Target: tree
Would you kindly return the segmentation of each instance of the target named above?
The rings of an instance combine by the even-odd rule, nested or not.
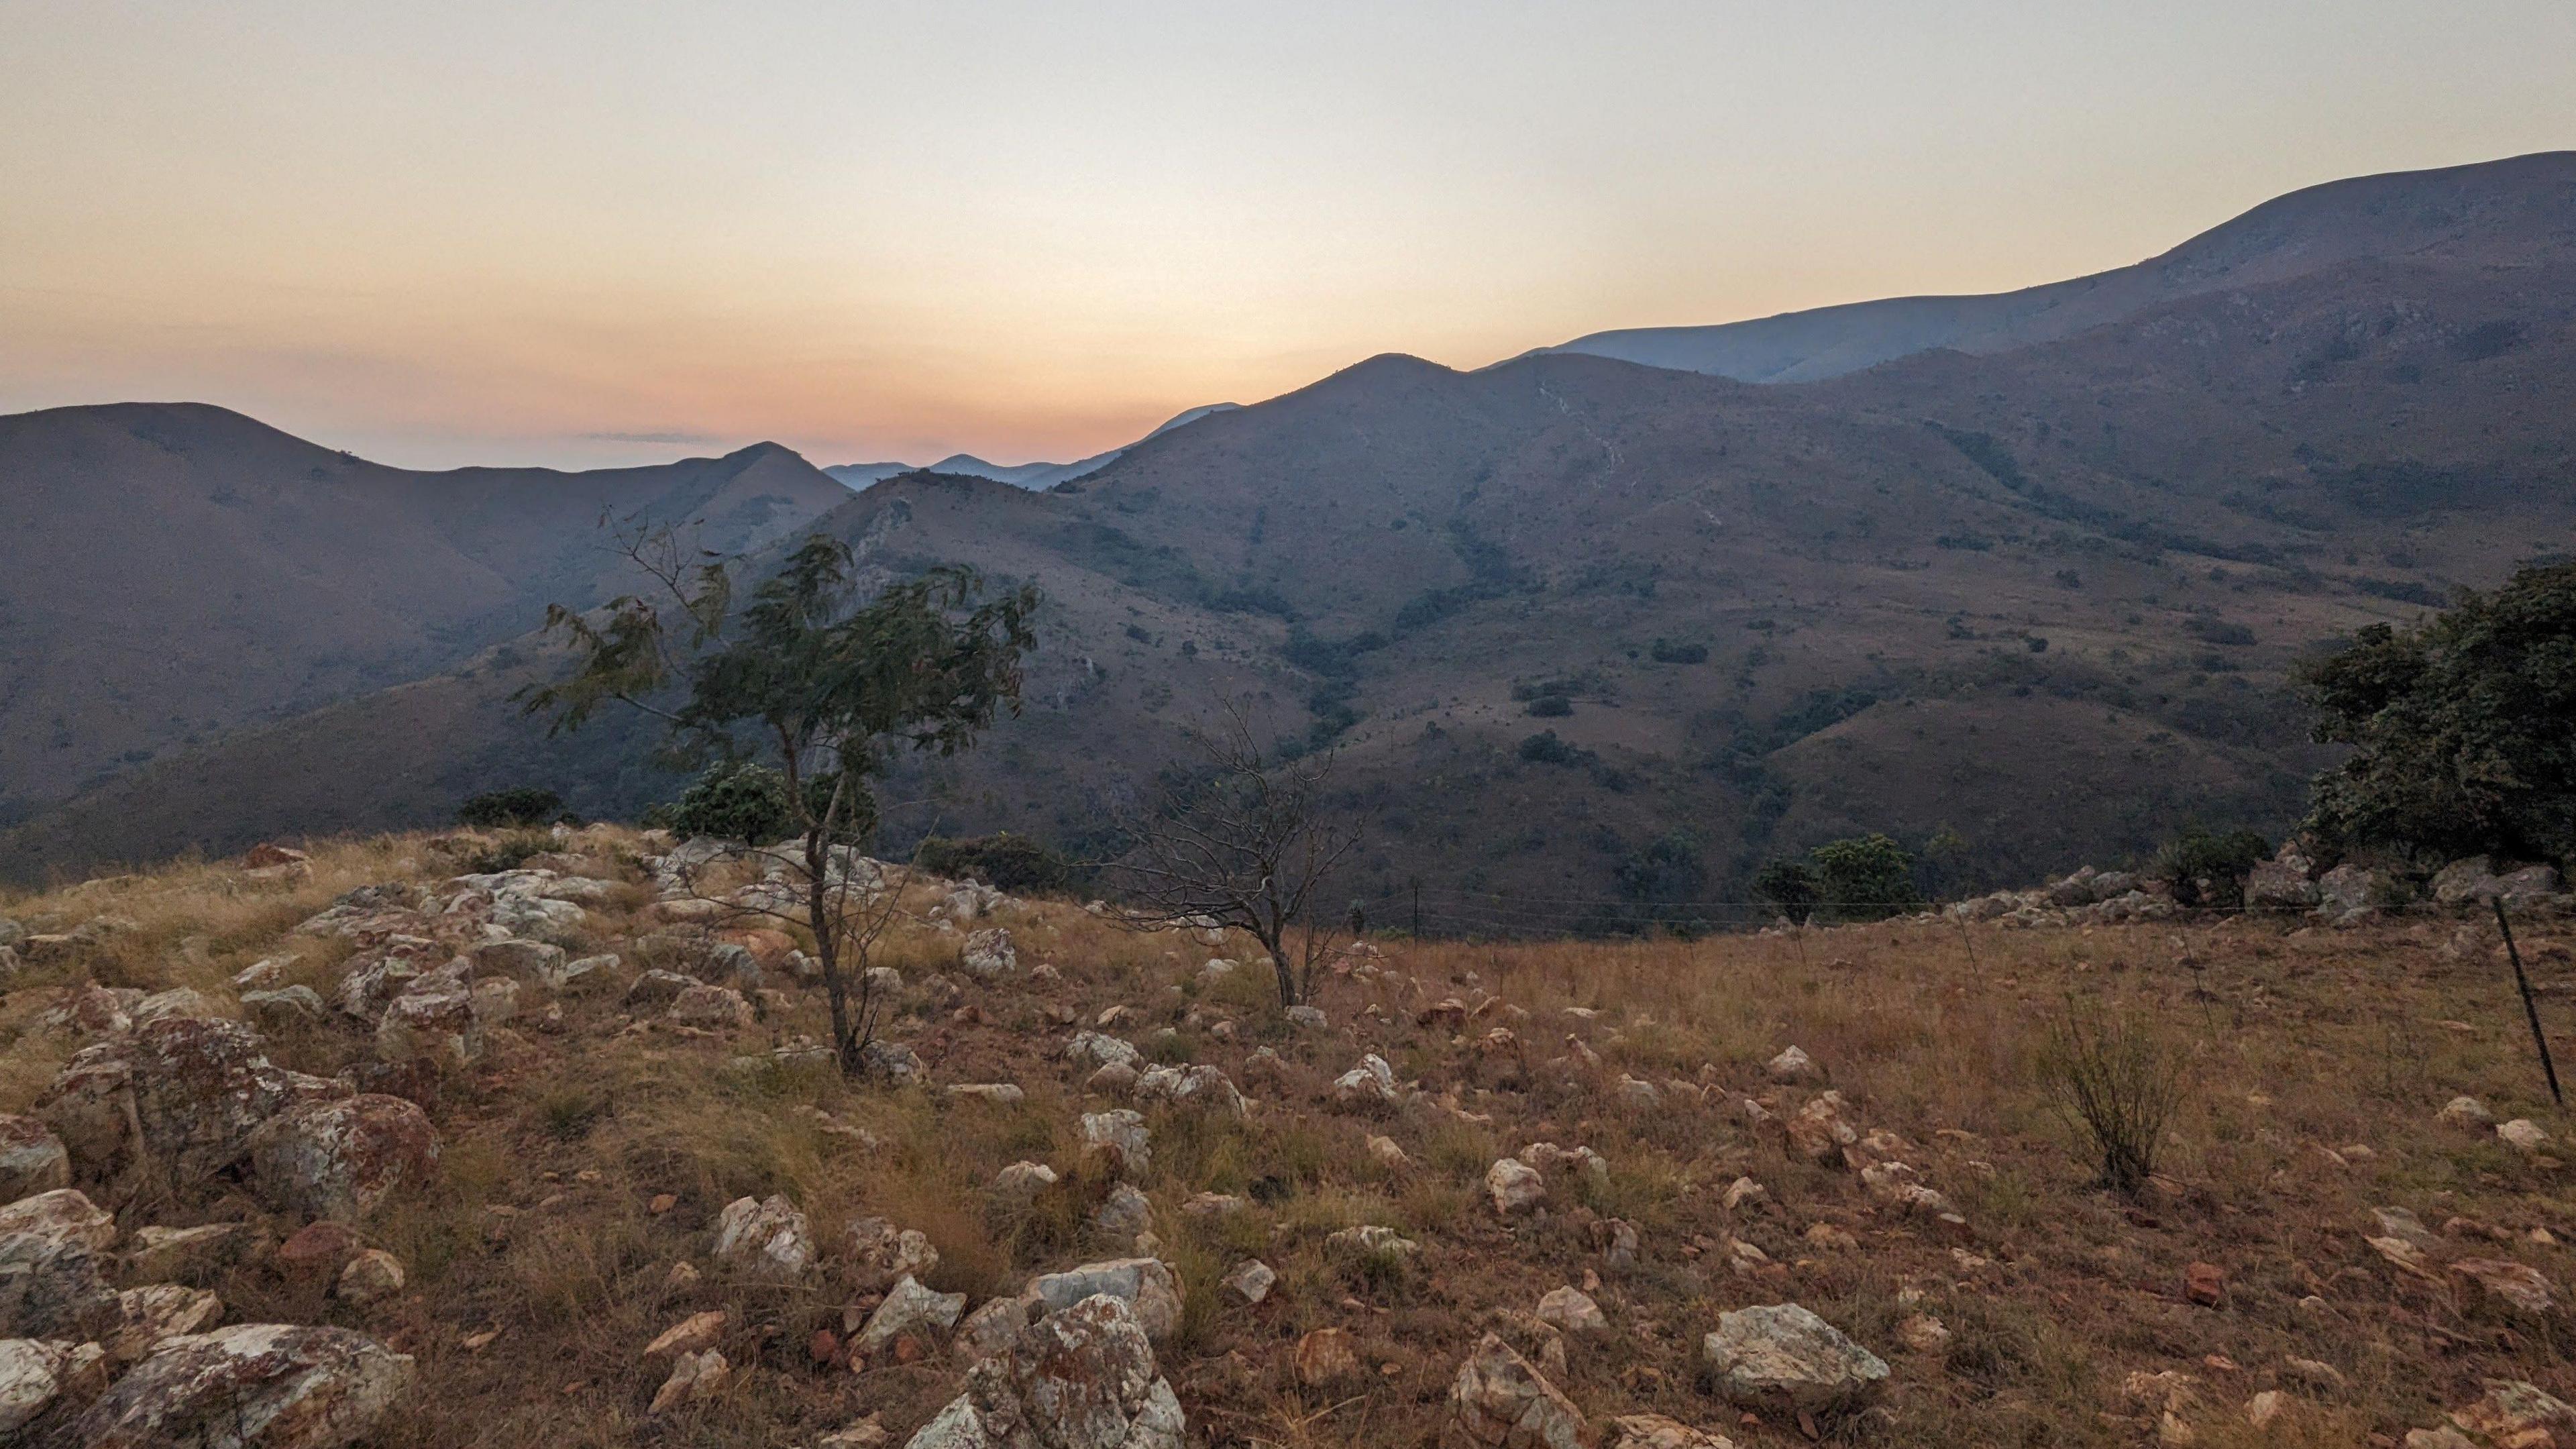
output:
[[[457,811],[458,824],[473,828],[531,827],[551,822],[561,815],[564,803],[558,792],[540,787],[520,786],[487,792],[470,797]]]
[[[2296,684],[2314,714],[2314,739],[2353,747],[2350,757],[2314,779],[2308,831],[2330,850],[2375,846],[2451,859],[2485,852],[2513,858],[2576,862],[2576,564],[2523,568],[2491,595],[2464,591],[2453,608],[2410,630],[2375,624],[2361,631],[2350,645],[2297,671]]]
[[[551,730],[578,729],[605,703],[621,703],[663,720],[683,754],[735,762],[766,756],[779,773],[788,847],[764,853],[750,841],[743,848],[784,869],[795,901],[790,909],[741,909],[796,920],[810,931],[829,1004],[836,1057],[843,1074],[859,1073],[876,1006],[865,965],[892,895],[851,844],[872,834],[879,809],[873,785],[895,743],[948,756],[967,748],[1003,707],[1017,713],[1023,656],[1035,644],[1030,622],[1041,601],[1026,587],[986,600],[979,575],[962,567],[937,567],[858,604],[849,545],[819,534],[805,540],[735,614],[730,558],[691,563],[671,531],[662,529],[621,536],[626,553],[661,585],[662,601],[629,595],[610,602],[597,620],[558,605],[548,610],[547,630],[569,636],[576,666],[562,681],[522,692],[526,711],[552,715]]]
[[[2271,855],[2271,846],[2262,834],[2244,828],[2218,835],[2197,824],[2187,825],[2177,837],[2159,849],[2149,873],[2171,886],[2176,901],[2184,906],[2240,907],[2244,901],[2244,883],[2253,866]]]
[[[1922,902],[1911,876],[1912,857],[1891,838],[1878,832],[1817,845],[1810,853],[1825,905],[1851,919],[1879,919]]]
[[[1804,861],[1774,860],[1764,865],[1753,878],[1752,889],[1757,897],[1771,903],[1795,923],[1803,924],[1810,918],[1823,894],[1817,872]]]
[[[1228,702],[1221,723],[1191,733],[1209,769],[1166,786],[1154,808],[1128,822],[1129,849],[1103,872],[1120,903],[1116,919],[1134,930],[1210,925],[1240,929],[1255,937],[1272,961],[1281,1005],[1298,1005],[1310,995],[1316,966],[1332,946],[1332,932],[1313,910],[1318,893],[1361,841],[1360,827],[1332,813],[1327,796],[1336,756],[1330,751],[1277,762],[1264,760],[1244,704]]]

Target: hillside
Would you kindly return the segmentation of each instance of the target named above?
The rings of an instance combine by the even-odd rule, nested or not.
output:
[[[1773,385],[1558,353],[1465,374],[1396,355],[1143,441],[1097,472],[1044,493],[922,473],[881,482],[821,519],[890,579],[933,562],[967,562],[1053,598],[1026,710],[969,757],[896,780],[916,809],[884,842],[899,851],[921,830],[1020,829],[1081,849],[1173,757],[1183,725],[1249,690],[1283,743],[1337,746],[1347,803],[1371,816],[1376,845],[1351,893],[1383,903],[1423,882],[1462,928],[1554,927],[1738,901],[1761,858],[1867,828],[1942,847],[1945,888],[1996,883],[2142,854],[2187,820],[2278,829],[2296,815],[2316,754],[2282,683],[2301,654],[2375,620],[2404,619],[2576,541],[2576,230],[2531,224],[2562,191],[2558,160],[2541,159],[2300,195],[2234,226],[2242,263],[2222,289],[2187,291],[2076,334],[1980,357],[1944,348],[1820,382]],[[355,828],[433,824],[473,787],[541,782],[593,812],[626,812],[674,786],[646,768],[640,733],[546,744],[505,702],[545,659],[524,639],[468,665],[151,765],[0,837],[0,873],[235,847],[309,819]],[[2459,202],[2519,187],[2536,198],[2520,209]]]
[[[2535,243],[2563,247],[2576,224],[2576,152],[2552,152],[2477,165],[2358,178],[2312,187],[2274,200],[2165,253],[2129,267],[2003,294],[1892,298],[1710,326],[1625,329],[1588,335],[1544,351],[1582,353],[1757,382],[1798,382],[1831,378],[1936,348],[1987,355],[2071,336],[2185,298],[2284,281],[2363,258],[2436,258],[2457,263],[2515,265]]]
[[[126,404],[0,417],[0,628],[10,642],[0,689],[0,820],[22,816],[158,754],[436,671],[533,625],[549,601],[591,602],[624,585],[597,525],[604,514],[702,522],[707,545],[728,550],[762,546],[846,499],[846,493],[792,454],[772,446],[657,467],[570,474],[538,469],[469,469],[430,474],[387,468],[308,443],[223,409],[193,405]]]
[[[0,1303],[0,1434],[31,1449],[225,1442],[239,1424],[286,1426],[250,1441],[441,1449],[527,1444],[949,1449],[1016,1441],[1061,1449],[1598,1445],[1598,1449],[1789,1449],[1790,1445],[2534,1448],[2576,1426],[2566,1291],[2576,1264],[2562,1114],[2548,1103],[2487,917],[2428,907],[2333,927],[2294,916],[2069,922],[2046,909],[1620,945],[1443,943],[1383,934],[1328,955],[1309,1012],[1283,1012],[1239,937],[1128,931],[1079,906],[869,867],[893,922],[877,947],[875,1068],[839,1076],[802,928],[747,914],[762,862],[684,857],[667,838],[601,827],[530,836],[408,835],[172,865],[1,902],[0,1231],[13,1270]],[[2099,1185],[2100,1151],[2063,1110],[2069,1022],[2112,1033],[2170,1117],[2133,1200]],[[2524,901],[2516,929],[2554,1024],[2575,982],[2566,895]]]
[[[995,464],[971,454],[959,453],[923,467],[897,462],[856,463],[826,467],[825,473],[853,489],[862,489],[874,483],[912,471],[981,478],[1039,491],[1095,473],[1136,444],[1129,444],[1066,463],[1039,461],[1017,465]],[[1170,418],[1137,441],[1143,442],[1209,415],[1235,409],[1238,404],[1220,403],[1191,408]]]

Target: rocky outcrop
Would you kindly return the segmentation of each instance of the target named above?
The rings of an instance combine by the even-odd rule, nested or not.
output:
[[[432,1176],[440,1155],[440,1139],[421,1108],[406,1099],[375,1094],[308,1103],[281,1114],[260,1128],[248,1147],[254,1188],[272,1206],[307,1217],[351,1221],[367,1216],[392,1195],[418,1188]]]
[[[994,927],[976,931],[969,935],[961,952],[960,967],[966,974],[980,980],[997,980],[1017,972],[1017,955],[1013,941],[1007,929]]]
[[[28,1339],[0,1339],[0,1442],[17,1442],[13,1436],[56,1405],[86,1388],[94,1392],[105,1383],[105,1353],[99,1345]]]
[[[109,1254],[117,1235],[113,1217],[75,1189],[56,1189],[0,1207],[0,1338],[93,1339],[113,1329],[119,1320],[118,1300],[112,1288]]]
[[[414,1362],[362,1334],[338,1328],[262,1324],[238,1326],[168,1339],[87,1409],[50,1435],[46,1449],[146,1449],[185,1444],[256,1446],[260,1449],[341,1449],[371,1435],[414,1380]]]
[[[1169,1384],[1157,1372],[1151,1344],[1127,1302],[1098,1295],[1046,1316],[1021,1331],[1006,1350],[969,1371],[966,1390],[911,1439],[909,1449],[1181,1449],[1186,1422]]]
[[[1179,1279],[1170,1267],[1151,1256],[1099,1261],[1032,1279],[1024,1295],[1036,1316],[1063,1311],[1094,1297],[1110,1297],[1128,1305],[1137,1323],[1155,1343],[1164,1340],[1179,1327],[1182,1305]]]
[[[1495,1449],[1580,1449],[1586,1435],[1582,1413],[1525,1359],[1496,1334],[1487,1333],[1463,1363],[1452,1386],[1451,1400],[1457,1423],[1467,1438]]]
[[[347,1095],[346,1085],[277,1068],[260,1051],[256,1034],[237,1022],[199,1018],[171,1018],[139,1026],[131,1035],[87,1048],[73,1057],[36,1105],[36,1113],[61,1137],[79,1177],[102,1181],[140,1160],[182,1184],[205,1178],[238,1160],[258,1126],[293,1105]]]
[[[41,1121],[28,1117],[0,1114],[0,1205],[70,1185],[70,1161],[64,1145]]]

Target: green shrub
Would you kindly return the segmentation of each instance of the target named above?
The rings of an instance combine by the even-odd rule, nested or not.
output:
[[[1556,735],[1552,729],[1523,738],[1517,749],[1518,758],[1525,762],[1562,765],[1575,763],[1579,753]]]
[[[1799,861],[1774,860],[1763,866],[1752,881],[1752,888],[1757,898],[1770,902],[1794,922],[1803,923],[1811,917],[1823,893],[1818,874],[1809,864]]]
[[[1809,853],[1824,903],[1845,919],[1881,919],[1923,902],[1911,876],[1912,856],[1890,838],[1878,832],[1819,845]]]
[[[1013,894],[1035,894],[1062,891],[1071,883],[1072,867],[1063,855],[1028,837],[1005,833],[967,838],[926,837],[915,850],[912,863],[933,874],[953,879],[974,878],[996,889]]]
[[[2263,835],[2243,828],[2220,836],[2194,823],[2159,849],[2149,869],[2152,876],[2171,885],[2176,901],[2187,906],[2235,907],[2243,905],[2245,878],[2255,864],[2270,856],[2271,847]]]
[[[1674,664],[1698,664],[1706,662],[1709,656],[1709,648],[1705,643],[1673,641],[1658,636],[1650,645],[1650,656],[1655,662]]]
[[[471,828],[524,828],[550,823],[561,815],[564,802],[558,793],[549,789],[522,786],[486,792],[470,797],[459,809],[456,816],[458,824]]]
[[[755,762],[721,762],[707,769],[683,791],[677,800],[648,814],[646,823],[665,827],[685,837],[703,836],[758,845],[769,845],[789,836],[793,827],[785,781],[781,772]]]
[[[1573,714],[1570,698],[1562,694],[1543,694],[1530,701],[1526,707],[1526,714],[1536,717],[1565,717]]]

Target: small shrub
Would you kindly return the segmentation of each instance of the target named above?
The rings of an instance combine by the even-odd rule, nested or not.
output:
[[[2269,842],[2259,833],[2242,829],[2219,835],[2193,824],[2159,850],[2150,868],[2151,875],[2171,885],[2176,901],[2187,906],[2231,908],[2243,905],[2245,879],[2252,867],[2270,854]]]
[[[1573,764],[1578,757],[1577,751],[1566,743],[1551,730],[1524,737],[1517,749],[1518,758],[1524,762],[1557,765]]]
[[[458,824],[471,828],[526,828],[550,823],[561,815],[564,803],[557,791],[537,787],[515,787],[478,794],[464,802],[456,814]]]
[[[1525,712],[1532,717],[1567,717],[1573,713],[1570,699],[1562,694],[1544,694],[1530,701]]]
[[[954,879],[974,878],[996,889],[1015,894],[1037,894],[1065,890],[1073,872],[1065,857],[1037,840],[1007,833],[969,838],[926,837],[915,850],[912,863],[933,874]]]
[[[2100,1163],[2100,1185],[2128,1198],[2137,1199],[2151,1177],[2185,1087],[2184,1062],[2143,1017],[2090,1010],[2071,1001],[2052,1029],[2039,1061],[2039,1077],[2052,1105],[2071,1132],[2090,1144],[2090,1155]]]
[[[1803,924],[1810,918],[1823,894],[1817,871],[1805,862],[1776,860],[1765,864],[1752,880],[1752,889],[1757,898],[1771,903],[1794,922]]]
[[[1706,662],[1709,656],[1708,646],[1704,643],[1674,641],[1659,637],[1651,641],[1650,656],[1655,662],[1673,664],[1698,664]]]
[[[517,869],[533,856],[552,850],[555,844],[550,836],[541,832],[523,831],[508,836],[471,856],[467,863],[468,872],[474,874],[495,874]]]
[[[1874,833],[1819,845],[1810,854],[1824,903],[1850,919],[1879,919],[1922,903],[1911,875],[1912,856],[1885,834]]]

